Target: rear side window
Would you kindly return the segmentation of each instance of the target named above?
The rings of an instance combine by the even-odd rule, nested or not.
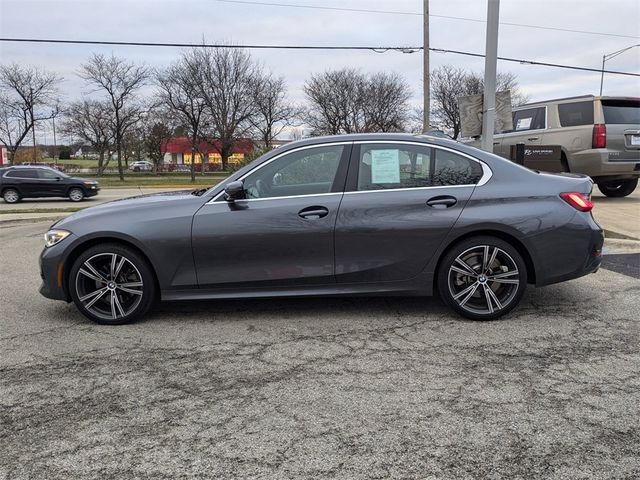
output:
[[[559,118],[561,126],[564,127],[584,125],[589,125],[594,123],[593,101],[587,101],[585,102],[577,102],[562,104],[558,105]]]
[[[37,178],[37,171],[34,169],[16,169],[8,172],[6,176],[8,177],[17,178]]]
[[[462,156],[443,150],[434,149],[426,146],[410,145],[378,144],[362,144],[360,148],[357,189],[360,191],[425,187],[451,185],[464,185],[477,183],[482,175],[482,168],[479,163]]]
[[[628,100],[602,100],[602,104],[605,123],[608,124],[633,124],[640,125],[640,101]]]
[[[478,183],[483,174],[483,170],[479,163],[457,154],[444,150],[435,149],[435,164],[433,180],[433,185],[437,186],[454,185],[468,185]]]
[[[513,121],[514,131],[523,131],[539,129],[544,129],[546,126],[546,111],[544,106],[535,108],[520,110],[513,113]]]

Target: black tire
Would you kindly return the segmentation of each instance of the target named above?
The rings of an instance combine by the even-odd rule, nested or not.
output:
[[[140,168],[138,167],[134,167],[133,171],[136,172],[140,172]]]
[[[438,290],[443,301],[462,316],[474,320],[493,320],[505,315],[518,305],[526,289],[527,283],[527,274],[526,265],[518,250],[509,243],[499,238],[488,236],[477,236],[462,241],[452,246],[445,254],[441,261],[437,275]],[[483,269],[485,255],[488,267]],[[466,267],[458,261],[459,257],[465,263]]]
[[[68,280],[68,287],[72,300],[83,315],[99,324],[114,325],[129,323],[143,316],[152,306],[156,297],[156,281],[154,273],[148,261],[138,252],[124,245],[107,243],[89,248],[80,255],[71,267]]]
[[[633,179],[612,181],[604,181],[597,184],[599,189],[605,196],[615,198],[624,197],[630,195],[636,189],[638,182],[638,178]]]
[[[73,187],[75,188],[71,188],[68,192],[68,197],[71,201],[75,202],[79,202],[83,200],[85,196],[84,190],[83,189],[78,187]]]
[[[19,193],[16,189],[10,188],[8,188],[3,191],[3,198],[6,203],[10,204],[14,204],[20,201],[21,197]]]

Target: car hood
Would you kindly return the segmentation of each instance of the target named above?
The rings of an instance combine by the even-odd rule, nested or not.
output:
[[[186,205],[194,205],[197,207],[207,202],[204,197],[192,195],[192,190],[175,191],[147,194],[110,201],[78,211],[56,223],[56,227],[60,227],[90,217],[94,217],[102,215],[123,214],[130,210],[135,210],[163,208],[168,207],[167,203],[171,202],[172,206],[182,203]]]

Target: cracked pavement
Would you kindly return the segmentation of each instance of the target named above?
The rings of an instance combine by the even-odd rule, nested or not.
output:
[[[245,300],[163,304],[144,321],[115,328],[89,323],[73,306],[40,297],[37,263],[46,222],[2,228],[0,311],[0,479],[115,478],[545,478],[638,478],[640,474],[640,279],[606,270],[565,284],[529,289],[520,307],[504,320],[472,323],[455,316],[437,299],[405,298]]]

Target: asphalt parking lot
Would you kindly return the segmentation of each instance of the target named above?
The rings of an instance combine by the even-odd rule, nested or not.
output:
[[[633,268],[625,274],[607,270],[571,282],[528,291],[521,307],[502,321],[479,323],[458,319],[436,299],[397,298],[224,301],[160,305],[144,322],[118,327],[94,326],[71,306],[39,296],[37,258],[48,222],[2,226],[0,258],[0,478],[274,478],[638,478],[640,474],[640,282]],[[637,253],[624,259],[623,266],[639,262]]]

